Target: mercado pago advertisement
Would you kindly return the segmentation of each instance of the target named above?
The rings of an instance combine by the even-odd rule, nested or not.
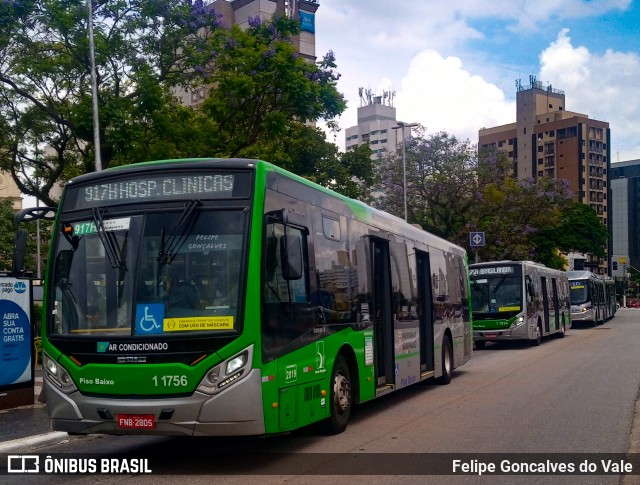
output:
[[[32,371],[31,367],[32,351],[31,303],[31,289],[30,282],[11,277],[0,276],[0,314],[2,318],[2,338],[0,342],[0,387],[30,382],[32,378]]]

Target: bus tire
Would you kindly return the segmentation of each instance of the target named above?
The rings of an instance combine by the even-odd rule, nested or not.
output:
[[[485,343],[487,343],[483,340],[478,340],[476,341],[475,342],[475,346],[476,350],[481,350],[485,348]]]
[[[445,335],[443,340],[442,349],[442,374],[437,380],[438,383],[442,385],[446,385],[450,383],[452,378],[453,368],[453,350],[451,342],[448,336],[449,335]]]
[[[558,338],[564,338],[565,336],[566,330],[564,318],[563,317],[561,324],[560,330],[557,335]]]
[[[540,321],[538,321],[538,323],[536,327],[536,334],[535,338],[531,340],[531,344],[534,346],[539,346],[541,345],[542,335],[542,325]]]
[[[332,373],[330,391],[330,416],[326,423],[326,431],[330,434],[337,434],[341,433],[346,429],[351,414],[353,402],[351,373],[346,361],[340,353],[335,360]]]

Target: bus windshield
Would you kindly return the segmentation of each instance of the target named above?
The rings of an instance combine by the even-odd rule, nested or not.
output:
[[[570,300],[572,305],[578,305],[587,302],[589,299],[588,280],[569,280],[570,288]]]
[[[474,314],[483,313],[491,314],[507,312],[518,312],[522,310],[522,287],[520,275],[504,275],[494,275],[472,276],[471,284],[472,296],[472,308]]]
[[[48,336],[82,336],[108,334],[143,337],[148,336],[238,331],[239,282],[241,278],[242,251],[247,212],[239,209],[213,210],[200,207],[199,202],[193,201],[171,211],[126,212],[111,213],[98,208],[78,219],[61,217],[54,260],[53,296],[54,307],[50,313]]]

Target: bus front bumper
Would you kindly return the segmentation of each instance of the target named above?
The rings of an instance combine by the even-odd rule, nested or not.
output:
[[[574,322],[594,322],[594,315],[593,310],[589,309],[585,311],[576,310],[572,308],[571,313],[571,320]]]
[[[474,330],[474,341],[502,341],[525,340],[531,340],[536,338],[536,328],[533,326],[523,324],[514,328],[498,329]]]
[[[84,395],[77,391],[68,395],[63,392],[44,375],[47,407],[54,431],[65,431],[72,434],[135,434],[209,436],[262,435],[265,431],[263,412],[261,374],[259,370],[253,369],[248,376],[227,389],[213,396],[196,391],[190,396],[157,398],[143,397],[134,399],[90,396]],[[124,415],[141,416],[154,415],[154,426],[142,429],[120,428],[118,424],[118,417]]]

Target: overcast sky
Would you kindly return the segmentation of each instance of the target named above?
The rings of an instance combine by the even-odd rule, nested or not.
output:
[[[360,104],[359,87],[370,89],[377,95],[389,89],[396,92],[394,103],[399,121],[417,122],[427,127],[427,134],[444,131],[477,144],[478,129],[515,122],[515,83],[518,78],[526,88],[531,74],[545,86],[550,85],[566,93],[566,110],[587,114],[590,118],[606,121],[610,124],[612,163],[640,158],[640,0],[359,0],[320,0],[315,20],[317,58],[331,50],[336,54],[337,69],[341,76],[338,87],[348,101],[348,108],[339,120],[342,130],[335,141],[344,151],[344,128],[357,125],[357,108]]]

